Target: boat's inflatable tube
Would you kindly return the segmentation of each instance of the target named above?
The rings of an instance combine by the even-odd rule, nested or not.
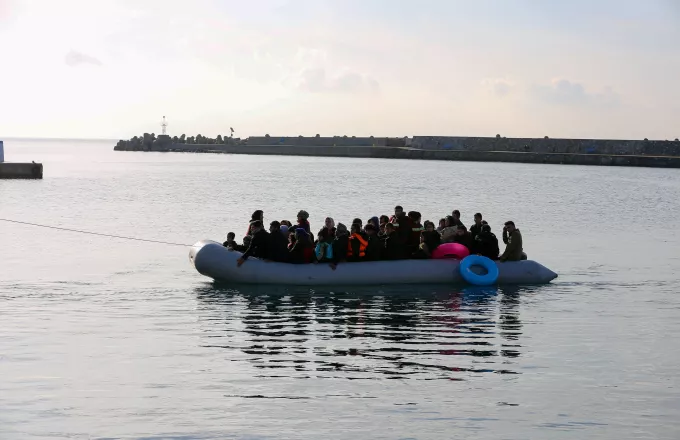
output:
[[[467,247],[461,244],[457,243],[445,243],[438,246],[432,253],[432,259],[448,259],[453,258],[458,260],[462,260],[470,254],[470,253]]]
[[[487,286],[495,284],[497,282],[499,275],[499,269],[495,262],[489,258],[477,255],[471,255],[464,258],[459,265],[460,274],[468,283],[479,286]],[[472,267],[481,267],[487,272],[484,274],[479,274],[472,271]]]
[[[308,285],[367,285],[400,284],[455,283],[465,283],[460,273],[458,260],[410,260],[349,263],[340,263],[334,271],[325,263],[297,265],[262,261],[251,257],[241,267],[237,267],[237,259],[243,254],[226,249],[222,244],[207,240],[198,242],[191,248],[189,257],[198,272],[216,280],[249,284]],[[557,277],[556,273],[534,261],[527,260],[518,262],[497,263],[499,271],[498,284],[537,284],[548,283]]]

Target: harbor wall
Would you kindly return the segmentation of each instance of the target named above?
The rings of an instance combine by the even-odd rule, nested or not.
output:
[[[151,151],[197,152],[241,154],[376,158],[508,162],[624,166],[667,167],[680,168],[680,141],[568,139],[480,137],[416,136],[411,138],[339,137],[288,137],[265,136],[247,138],[237,143],[200,145],[196,144],[156,143]],[[119,150],[126,150],[125,145],[115,147]]]
[[[480,151],[483,152],[492,151],[583,154],[645,155],[662,156],[680,156],[680,141],[640,140],[571,139],[531,138],[474,137],[428,136],[415,136],[411,138],[338,137],[273,137],[251,137],[246,140],[247,145],[288,146],[348,146],[403,147],[424,150]]]
[[[404,159],[502,162],[590,165],[680,168],[680,157],[665,156],[625,155],[554,153],[516,152],[506,151],[433,150],[426,150],[407,148],[381,147],[344,147],[294,146],[261,146],[252,145],[244,146],[206,145],[180,145],[165,151],[184,152],[269,155],[336,157]]]
[[[0,179],[43,179],[43,165],[38,163],[12,163],[2,162],[0,165]]]

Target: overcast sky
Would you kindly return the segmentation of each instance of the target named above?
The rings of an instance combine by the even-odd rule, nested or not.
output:
[[[430,135],[525,136],[674,139],[680,135],[680,0],[582,0],[560,1],[534,0],[181,0],[0,0],[0,136],[124,138],[146,131],[159,133],[161,116],[167,115],[170,134],[224,135],[233,126],[237,136],[260,135]]]

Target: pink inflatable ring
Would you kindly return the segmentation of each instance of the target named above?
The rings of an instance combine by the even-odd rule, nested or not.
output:
[[[467,247],[461,244],[457,243],[444,243],[437,247],[432,253],[432,259],[454,259],[461,260],[470,255],[470,253]]]

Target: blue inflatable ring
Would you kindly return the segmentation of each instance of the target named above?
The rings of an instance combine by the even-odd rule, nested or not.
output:
[[[473,285],[482,286],[488,286],[496,283],[499,275],[499,269],[494,261],[486,257],[475,255],[471,255],[464,258],[459,265],[459,271],[464,280]],[[481,266],[488,272],[484,275],[479,275],[471,271],[471,266]]]

